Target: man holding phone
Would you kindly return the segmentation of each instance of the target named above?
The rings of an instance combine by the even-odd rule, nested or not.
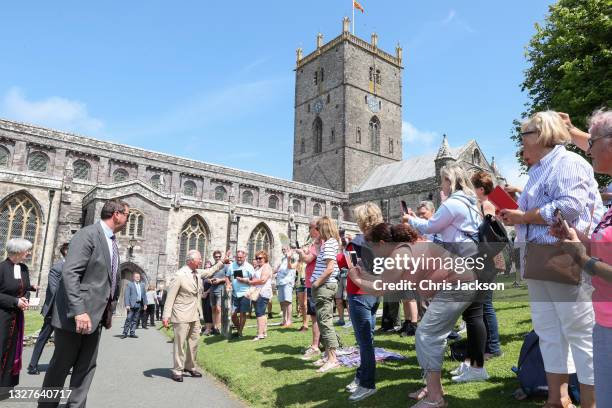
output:
[[[246,261],[246,252],[243,250],[237,250],[235,260],[231,265],[226,268],[226,278],[231,281],[232,293],[232,321],[234,326],[237,330],[236,337],[241,337],[246,320],[247,314],[250,310],[250,300],[245,297],[250,285],[244,282],[245,279],[250,280],[254,275],[254,269],[252,265]]]

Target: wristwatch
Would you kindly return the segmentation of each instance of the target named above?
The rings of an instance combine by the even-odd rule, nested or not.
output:
[[[595,272],[594,267],[596,262],[601,262],[601,258],[592,257],[585,263],[583,268],[586,273],[591,276],[595,276]]]

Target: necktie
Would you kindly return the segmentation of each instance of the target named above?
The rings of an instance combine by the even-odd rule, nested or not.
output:
[[[115,289],[117,280],[117,275],[119,263],[119,252],[117,244],[115,235],[111,236],[112,245],[112,249],[111,272],[111,301],[113,298],[115,293]]]

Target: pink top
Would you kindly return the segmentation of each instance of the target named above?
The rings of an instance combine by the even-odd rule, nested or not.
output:
[[[318,255],[318,251],[316,246],[314,243],[310,245],[309,249],[309,253],[313,255],[314,257],[313,261],[307,264],[305,268],[305,280],[306,288],[311,288],[311,282],[310,282],[312,274],[314,271],[316,264],[316,260]]]
[[[592,282],[594,290],[592,297],[596,323],[602,326],[612,329],[612,283],[606,281],[599,277],[594,276]],[[609,265],[612,265],[612,208],[604,216],[591,237],[591,255],[600,259]]]

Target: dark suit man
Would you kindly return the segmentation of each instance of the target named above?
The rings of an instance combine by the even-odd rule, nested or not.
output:
[[[27,372],[32,375],[38,375],[40,372],[38,368],[38,363],[43,350],[53,332],[54,329],[51,323],[52,310],[56,292],[60,282],[63,268],[69,245],[68,243],[64,243],[60,248],[60,252],[62,260],[53,265],[48,275],[48,283],[46,291],[45,302],[40,312],[44,318],[44,322],[37,338]]]
[[[129,330],[129,337],[136,338],[135,331],[136,325],[140,318],[141,311],[146,310],[147,306],[146,291],[144,283],[140,281],[140,274],[137,272],[133,272],[133,281],[129,282],[125,290],[124,298],[125,300],[125,306],[128,313],[124,325],[122,338],[126,338]]]
[[[120,260],[115,235],[126,224],[129,210],[127,203],[115,199],[105,202],[101,212],[101,220],[78,231],[71,241],[53,308],[52,323],[55,329],[55,350],[43,382],[43,388],[62,387],[71,368],[72,372],[69,387],[71,391],[66,407],[85,407],[88,391],[94,376],[98,349],[102,326],[110,328],[113,307],[119,296],[119,270]],[[59,400],[40,398],[38,407],[58,407]]]

